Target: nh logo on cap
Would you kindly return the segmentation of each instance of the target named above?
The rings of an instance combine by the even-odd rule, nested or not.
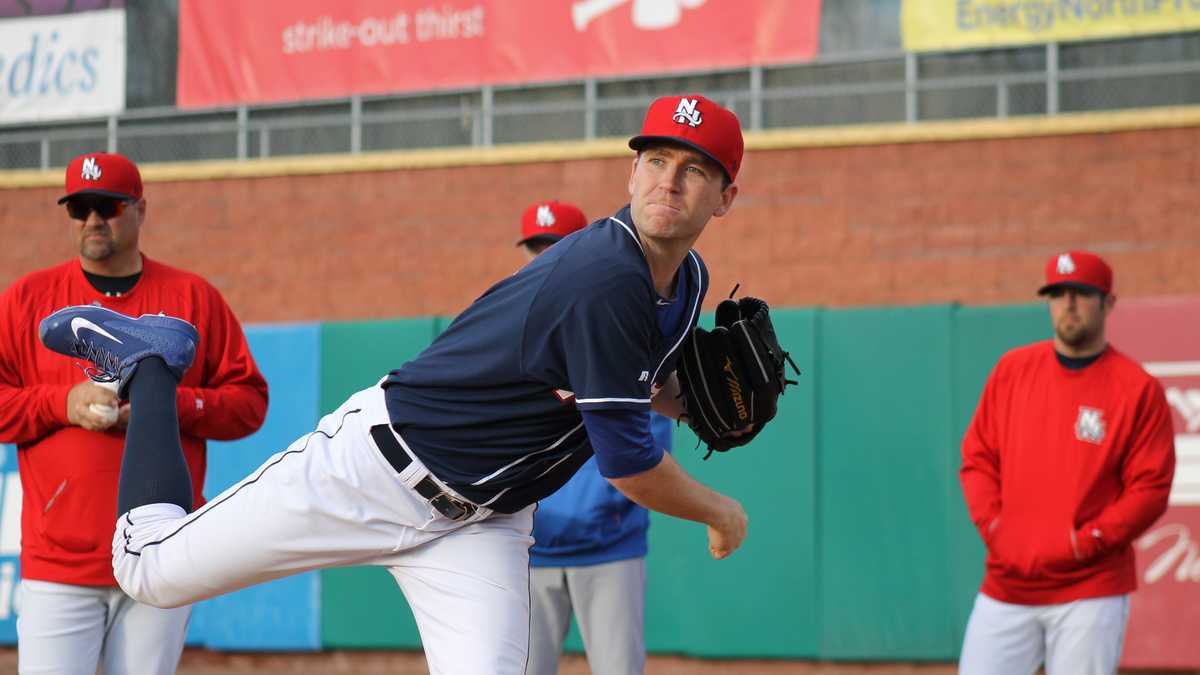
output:
[[[693,127],[698,127],[702,122],[701,112],[697,110],[698,99],[693,99],[681,98],[672,119],[677,123],[682,124],[687,124]]]
[[[1056,272],[1061,275],[1068,275],[1074,273],[1076,269],[1076,266],[1069,253],[1059,254],[1057,259]]]
[[[81,173],[81,178],[84,180],[99,180],[101,176],[101,170],[94,157],[88,157],[83,161]]]
[[[1103,419],[1103,411],[1085,406],[1080,406],[1079,413],[1075,427],[1075,433],[1078,440],[1084,441],[1100,445],[1104,440],[1106,424]]]
[[[536,222],[539,227],[547,228],[552,226],[556,223],[556,219],[549,205],[539,205],[537,211],[536,218]]]

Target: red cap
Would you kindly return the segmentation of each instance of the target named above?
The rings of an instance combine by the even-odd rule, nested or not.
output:
[[[630,140],[629,147],[639,151],[651,142],[663,140],[683,144],[705,154],[723,168],[731,182],[735,180],[743,157],[744,144],[739,121],[733,112],[700,95],[664,96],[654,101],[648,109],[641,133]]]
[[[122,155],[105,153],[90,153],[75,157],[67,167],[65,180],[66,194],[57,201],[60,205],[71,197],[88,194],[133,200],[141,199],[143,192],[142,182],[139,171],[134,163]]]
[[[520,245],[533,240],[541,240],[556,241],[586,226],[588,222],[582,211],[575,205],[552,200],[536,203],[525,210],[522,217],[522,238],[516,245]]]
[[[1039,295],[1044,294],[1057,287],[1070,287],[1088,291],[1097,291],[1104,295],[1111,294],[1113,274],[1110,266],[1096,254],[1084,251],[1068,251],[1051,257],[1045,267],[1046,282],[1038,291]]]

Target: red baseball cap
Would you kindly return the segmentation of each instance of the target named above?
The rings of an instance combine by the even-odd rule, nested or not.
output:
[[[555,200],[534,203],[524,211],[521,222],[522,239],[516,243],[520,245],[536,240],[556,241],[586,226],[588,222],[584,214],[577,206]]]
[[[743,157],[744,143],[739,121],[733,112],[700,95],[664,96],[655,100],[648,108],[641,133],[630,140],[629,147],[639,151],[654,141],[667,141],[682,144],[703,153],[722,167],[731,182],[735,180]]]
[[[1039,295],[1047,293],[1056,287],[1069,287],[1087,291],[1094,291],[1106,296],[1112,292],[1113,275],[1110,266],[1097,255],[1086,251],[1067,251],[1051,257],[1045,267],[1046,282],[1038,291]]]
[[[134,163],[122,155],[113,153],[89,153],[74,158],[67,167],[65,179],[66,194],[58,200],[59,205],[76,195],[98,195],[122,199],[135,200],[142,199],[143,187],[139,170]]]

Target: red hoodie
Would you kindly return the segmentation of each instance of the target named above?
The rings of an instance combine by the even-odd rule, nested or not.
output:
[[[143,273],[132,290],[117,297],[106,297],[87,282],[78,259],[24,276],[0,295],[0,442],[16,443],[23,492],[21,574],[24,578],[80,585],[115,586],[111,565],[111,540],[115,525],[117,485],[124,444],[124,431],[92,432],[67,423],[67,395],[71,387],[86,379],[75,359],[50,351],[40,344],[37,327],[42,318],[65,306],[94,303],[132,316],[161,312],[193,322],[201,336],[195,361],[185,374],[178,389],[177,399],[182,443],[192,479],[195,506],[204,504],[202,494],[206,465],[205,439],[231,440],[248,435],[262,426],[267,407],[267,385],[253,360],[240,325],[216,289],[200,277],[144,258]]]
[[[969,514],[988,547],[983,593],[1002,602],[1036,605],[1127,593],[1137,588],[1132,544],[1166,509],[1176,461],[1170,413],[1161,385],[1132,360],[1109,346],[1095,362],[1077,371],[1059,364],[1051,340],[1015,349],[1002,357],[988,380],[976,412],[963,440],[960,477]]]

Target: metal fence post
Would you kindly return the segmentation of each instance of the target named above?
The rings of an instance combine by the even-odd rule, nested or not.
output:
[[[1058,43],[1046,43],[1047,80],[1046,85],[1046,112],[1049,116],[1059,113],[1059,58]]]
[[[40,168],[47,171],[50,167],[50,140],[48,136],[42,136],[39,141],[40,151]]]
[[[763,67],[760,65],[755,65],[751,67],[749,72],[750,80],[749,84],[750,88],[750,129],[755,131],[763,129]]]
[[[481,133],[480,144],[484,146],[493,146],[494,97],[494,88],[490,85],[485,85],[481,91]]]
[[[117,152],[118,146],[118,132],[117,117],[114,115],[110,115],[107,120],[107,152],[112,153]]]
[[[912,52],[906,52],[904,57],[905,61],[905,122],[910,123],[916,122],[919,114],[918,103],[918,64],[916,54]]]
[[[265,158],[270,156],[270,132],[269,127],[264,123],[260,129],[259,153],[261,158]]]
[[[239,105],[237,109],[237,160],[243,160],[247,159],[248,153],[248,108],[244,105]]]
[[[350,115],[351,119],[350,140],[350,152],[353,154],[360,154],[362,150],[362,97],[359,95],[353,95],[350,100]]]
[[[1001,79],[997,84],[997,117],[1003,119],[1009,117],[1009,87],[1007,81]]]
[[[591,140],[597,137],[597,120],[598,114],[597,105],[598,89],[596,80],[593,78],[588,78],[584,83],[584,102],[585,106],[584,115],[584,134],[586,140]]]

